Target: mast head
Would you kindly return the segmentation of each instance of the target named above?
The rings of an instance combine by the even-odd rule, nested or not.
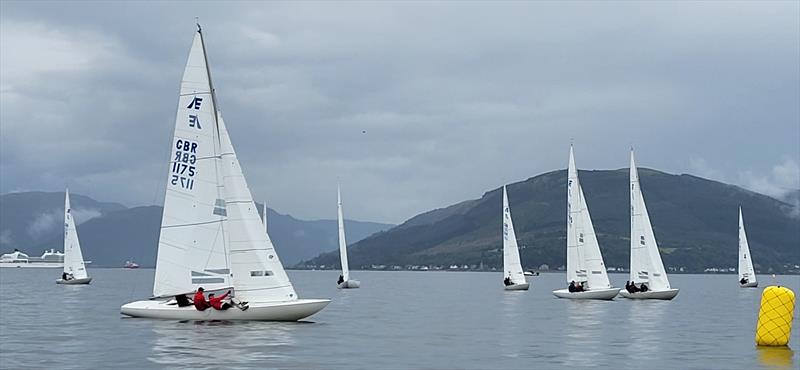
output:
[[[199,23],[199,17],[195,17],[197,29],[197,32],[201,33],[202,29]]]

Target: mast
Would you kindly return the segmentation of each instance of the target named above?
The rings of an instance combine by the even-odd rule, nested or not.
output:
[[[219,108],[218,110],[216,95],[208,60],[207,53],[201,26],[198,21],[197,26],[197,31],[200,37],[205,67],[210,91],[212,107],[212,113],[214,124],[214,135],[217,140],[214,140],[215,168],[217,176],[217,199],[225,203],[225,197],[223,196],[224,186],[224,180],[220,176],[221,170],[219,160],[221,160],[222,151],[221,136],[219,124]],[[224,221],[220,224],[221,232],[221,236],[225,259],[225,263],[230,271],[229,251],[228,244],[225,235],[225,224],[224,220],[227,216],[227,210],[219,217]],[[226,209],[228,204],[224,203]]]

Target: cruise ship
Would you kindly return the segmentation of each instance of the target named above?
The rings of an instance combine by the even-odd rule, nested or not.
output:
[[[15,248],[14,252],[0,255],[0,267],[5,268],[63,268],[64,257],[63,253],[54,249],[45,250],[41,257],[32,257],[16,249]]]

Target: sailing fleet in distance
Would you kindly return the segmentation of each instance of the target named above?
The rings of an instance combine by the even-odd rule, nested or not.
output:
[[[218,106],[209,68],[202,30],[198,25],[182,78],[160,231],[152,297],[121,305],[120,312],[131,317],[186,320],[249,320],[296,321],[317,313],[330,303],[328,298],[299,298],[282,264],[267,231],[266,204],[260,217]],[[615,298],[672,300],[680,290],[671,286],[661,258],[640,185],[633,149],[630,153],[630,276],[625,288],[621,289],[611,285],[575,164],[574,149],[570,146],[567,178],[566,261],[566,288],[553,291],[555,297],[567,299],[591,299],[610,300]],[[502,207],[503,283],[506,291],[528,291],[531,286],[522,267],[506,186],[503,186]],[[65,193],[63,273],[56,284],[74,285],[89,284],[92,280],[86,271],[67,189]],[[238,301],[247,303],[248,309],[203,310],[184,304],[187,295],[231,291]],[[359,288],[361,283],[350,276],[342,205],[341,188],[337,185],[338,233],[341,273],[336,283],[339,289]],[[741,287],[756,287],[757,283],[740,208],[739,213],[739,283]],[[0,267],[35,265],[22,252],[0,255]],[[126,268],[139,267],[135,263],[127,262]]]

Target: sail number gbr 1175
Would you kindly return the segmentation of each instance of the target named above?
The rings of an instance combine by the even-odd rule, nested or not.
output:
[[[182,188],[192,190],[194,183],[194,178],[196,174],[196,169],[195,165],[197,160],[197,153],[198,143],[180,138],[176,140],[174,156],[172,161],[170,184]]]

